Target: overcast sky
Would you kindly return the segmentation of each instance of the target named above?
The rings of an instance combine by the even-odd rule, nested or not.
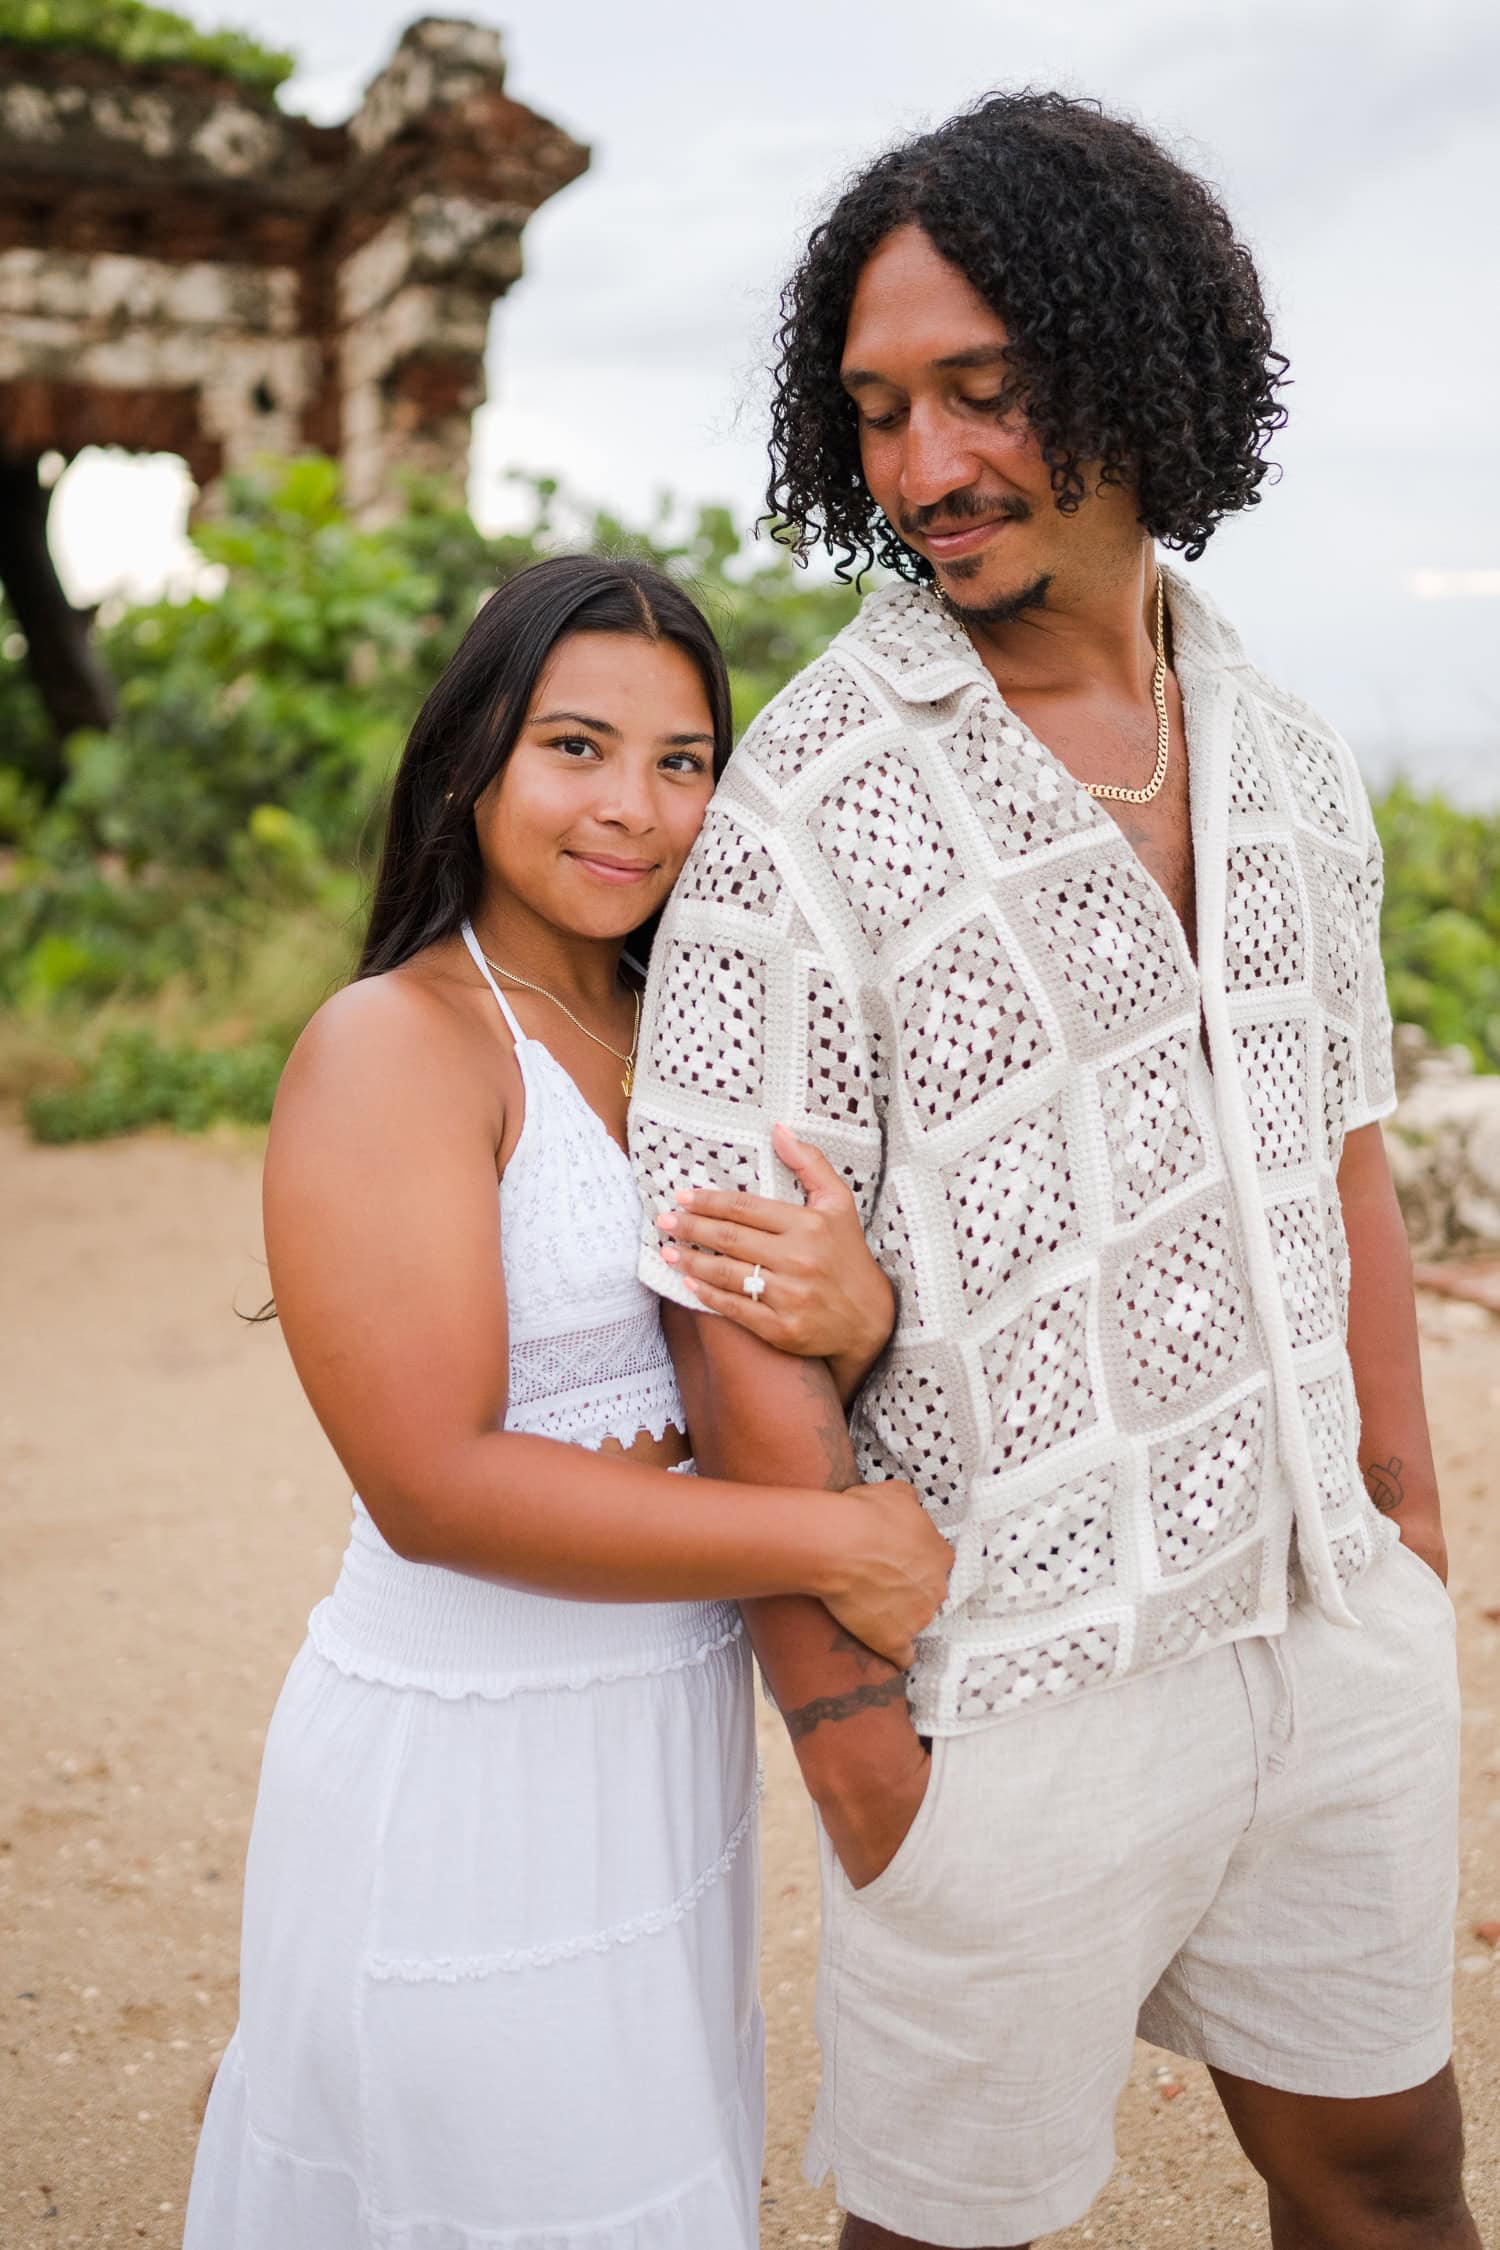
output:
[[[863,158],[997,85],[1055,84],[1136,116],[1216,181],[1259,258],[1293,376],[1292,421],[1275,448],[1285,475],[1261,506],[1219,533],[1199,569],[1259,658],[1342,725],[1377,778],[1398,755],[1414,773],[1500,798],[1500,480],[1495,389],[1500,333],[1493,213],[1500,207],[1500,10],[1473,0],[1029,0],[730,0],[482,0],[466,12],[503,29],[511,92],[593,146],[593,166],[527,228],[527,274],[493,317],[489,403],[477,419],[473,502],[482,522],[504,520],[507,466],[557,473],[583,496],[639,512],[665,487],[687,500],[726,499],[747,522],[758,512],[764,480],[762,374],[778,287],[802,236],[841,177]],[[282,100],[326,122],[345,117],[415,11],[387,0],[248,0],[223,14],[302,62]],[[167,466],[132,478],[85,458],[57,503],[63,566],[81,591],[128,570],[147,579],[171,567],[179,478]]]

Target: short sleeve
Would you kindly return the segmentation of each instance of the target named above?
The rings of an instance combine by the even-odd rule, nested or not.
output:
[[[1389,1115],[1397,1107],[1392,1050],[1392,1027],[1380,941],[1383,894],[1383,856],[1372,813],[1365,799],[1366,853],[1358,903],[1359,929],[1358,1005],[1350,1098],[1343,1127],[1347,1133]]]
[[[702,1308],[661,1257],[655,1220],[681,1186],[710,1186],[800,1201],[801,1190],[775,1156],[770,1135],[778,1121],[818,1147],[851,1184],[863,1221],[869,1222],[881,1171],[882,1135],[877,1098],[878,1061],[859,1006],[859,965],[840,936],[837,901],[825,897],[771,819],[753,822],[720,791],[669,904],[653,945],[629,1127],[630,1151],[643,1206],[640,1277],[651,1289],[688,1307]]]

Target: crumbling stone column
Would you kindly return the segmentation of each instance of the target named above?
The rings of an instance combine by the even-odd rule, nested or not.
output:
[[[36,502],[21,465],[95,444],[180,453],[205,493],[223,472],[266,454],[318,449],[341,459],[350,506],[367,522],[399,506],[399,475],[410,470],[463,486],[472,412],[482,399],[489,311],[522,272],[521,232],[535,208],[587,169],[588,150],[508,95],[500,34],[463,21],[429,17],[411,25],[348,124],[324,128],[282,113],[270,98],[194,65],[136,67],[102,55],[0,44],[0,449],[21,516],[6,547],[12,604],[46,619],[56,603],[34,580]],[[43,690],[60,733],[92,704],[81,661],[63,656],[61,635]]]

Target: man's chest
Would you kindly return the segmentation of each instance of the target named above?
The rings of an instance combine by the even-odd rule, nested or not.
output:
[[[1112,819],[1140,865],[1171,906],[1194,958],[1197,953],[1196,883],[1186,733],[1181,700],[1174,680],[1168,679],[1168,760],[1162,784],[1145,803],[1129,797],[1101,796],[1095,800]],[[1158,743],[1154,720],[1148,724],[1137,709],[1126,710],[1097,697],[1029,703],[1024,697],[1014,697],[1010,708],[1036,735],[1039,757],[1049,752],[1080,790],[1100,786],[1135,791],[1150,783]]]
[[[1185,762],[1180,762],[1175,775],[1170,774],[1159,796],[1149,804],[1111,803],[1106,807],[1146,873],[1164,895],[1181,926],[1189,951],[1197,958],[1196,875]]]

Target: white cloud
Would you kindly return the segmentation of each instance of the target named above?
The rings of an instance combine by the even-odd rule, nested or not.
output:
[[[1500,569],[1488,569],[1449,571],[1425,569],[1410,574],[1406,582],[1409,591],[1421,601],[1482,598],[1500,598]]]

